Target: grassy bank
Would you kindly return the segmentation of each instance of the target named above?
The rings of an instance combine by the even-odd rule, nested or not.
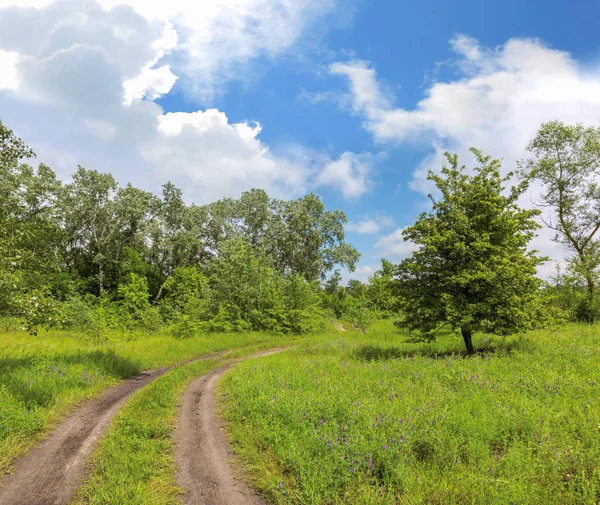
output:
[[[464,358],[459,338],[447,335],[432,345],[403,343],[407,338],[391,327],[363,336],[347,333],[332,341],[301,345],[297,350],[255,362],[242,363],[226,376],[221,386],[224,413],[229,421],[232,437],[253,481],[274,503],[289,504],[522,504],[595,504],[600,503],[600,327],[573,326],[554,331],[537,332],[507,340],[478,338],[476,344],[487,350],[472,358]]]
[[[153,335],[132,340],[127,340],[115,334],[100,344],[89,341],[76,334],[57,332],[44,333],[35,338],[22,332],[0,332],[0,476],[7,470],[12,459],[22,454],[46,432],[79,401],[96,396],[106,388],[145,369],[150,369],[170,365],[213,352],[271,342],[278,338],[263,335],[249,334],[218,334],[202,335],[188,339],[175,339],[168,335]]]

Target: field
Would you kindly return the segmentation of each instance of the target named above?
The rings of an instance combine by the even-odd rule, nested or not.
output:
[[[188,339],[176,339],[169,335],[155,335],[128,340],[116,335],[99,344],[87,340],[78,335],[62,332],[52,332],[33,337],[21,332],[2,332],[0,336],[0,476],[7,470],[12,459],[22,454],[46,433],[80,401],[93,397],[123,379],[135,375],[142,370],[163,367],[222,350],[247,347],[271,342],[275,345],[277,338],[256,334],[210,334]]]
[[[371,334],[340,333],[337,338],[318,339],[277,356],[238,365],[222,382],[220,392],[223,412],[229,423],[231,437],[254,485],[274,503],[285,504],[541,504],[600,504],[600,327],[572,325],[503,340],[479,335],[475,344],[484,351],[469,359],[462,356],[462,343],[457,336],[443,335],[436,344],[406,343],[407,337],[383,322]]]
[[[2,335],[0,380],[0,470],[5,472],[12,457],[24,453],[81,400],[92,397],[141,370],[166,366],[225,349],[234,350],[226,356],[178,367],[134,394],[117,415],[91,458],[91,473],[72,503],[95,503],[175,505],[181,502],[181,491],[175,479],[172,439],[181,395],[190,381],[228,361],[277,345],[289,347],[282,354],[241,362],[226,374],[219,387],[218,399],[246,479],[273,504],[336,504],[598,504],[600,500],[600,326],[572,325],[506,338],[478,335],[475,343],[480,353],[467,359],[459,336],[445,333],[433,344],[415,343],[387,321],[379,321],[369,333],[332,331],[299,339],[261,334],[214,334],[179,340],[163,334],[128,341],[116,336],[99,345],[72,334],[53,332],[34,338],[19,332]]]

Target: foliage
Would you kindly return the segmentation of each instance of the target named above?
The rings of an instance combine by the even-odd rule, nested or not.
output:
[[[59,268],[60,233],[55,206],[56,199],[60,189],[60,184],[51,170],[41,163],[37,171],[21,161],[31,160],[35,155],[13,132],[0,123],[0,315],[21,316],[22,300],[26,298],[28,291],[44,291]]]
[[[346,309],[345,318],[349,320],[355,328],[365,332],[371,327],[376,317],[376,315],[371,308],[367,305],[366,300],[362,299],[352,300],[348,305]]]
[[[527,187],[526,182],[508,189],[504,186],[513,174],[503,178],[500,173],[500,162],[472,148],[477,164],[472,175],[468,175],[463,167],[459,167],[457,155],[445,154],[449,165],[443,167],[440,175],[430,172],[429,179],[434,182],[442,197],[437,201],[432,195],[433,208],[431,212],[421,214],[416,223],[405,230],[402,235],[417,246],[417,250],[397,267],[397,289],[402,298],[403,323],[408,329],[432,333],[442,325],[461,330],[468,352],[474,352],[471,340],[474,330],[506,335],[529,328],[537,323],[533,309],[537,304],[541,282],[536,276],[536,267],[544,260],[526,249],[538,226],[534,218],[540,211],[519,209],[517,200]]]
[[[157,309],[149,304],[149,299],[148,284],[146,278],[131,272],[129,283],[118,286],[118,295],[120,299],[120,309],[124,316],[125,326],[131,329],[137,327],[141,327],[146,329],[155,330],[160,326],[160,316]]]
[[[171,325],[175,334],[188,337],[200,330],[225,331],[266,330],[276,332],[303,332],[315,327],[321,312],[313,294],[317,282],[338,264],[352,271],[360,254],[345,241],[344,226],[346,218],[342,211],[328,211],[318,196],[311,194],[291,201],[270,199],[262,189],[246,192],[238,199],[227,198],[207,205],[186,204],[181,190],[167,182],[160,197],[129,185],[121,188],[113,176],[79,166],[70,183],[62,185],[49,168],[41,163],[36,171],[25,163],[35,154],[7,128],[0,124],[0,317],[19,317],[32,332],[43,326],[77,327],[98,337],[107,329],[156,331],[161,325]],[[61,308],[69,315],[63,322],[57,311]],[[74,307],[86,308],[79,318]]]
[[[53,298],[43,291],[30,291],[20,302],[19,312],[24,322],[24,329],[33,335],[37,336],[40,327],[47,329],[62,326],[64,321],[64,316],[61,305]]]
[[[544,190],[538,203],[543,208],[550,208],[551,214],[545,219],[546,225],[555,232],[554,240],[566,246],[572,256],[569,260],[571,274],[583,279],[587,287],[589,300],[582,302],[582,316],[591,320],[597,315],[594,293],[600,273],[600,244],[598,237],[600,226],[600,186],[597,179],[600,174],[600,128],[586,127],[580,124],[574,125],[566,125],[558,120],[542,124],[536,136],[530,143],[527,148],[533,157],[522,163],[522,172],[525,178],[542,182]]]

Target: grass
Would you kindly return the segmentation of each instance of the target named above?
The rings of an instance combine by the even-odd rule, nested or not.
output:
[[[392,327],[381,326],[367,335],[340,333],[338,338],[310,342],[283,354],[239,365],[226,376],[220,386],[223,411],[229,423],[232,439],[254,485],[276,504],[530,504],[600,504],[600,327],[571,325],[559,330],[539,331],[504,341],[479,335],[476,344],[486,350],[473,358],[464,357],[459,336],[443,335],[436,344],[403,344],[407,337]]]
[[[49,332],[35,338],[23,332],[1,332],[0,337],[0,476],[7,471],[13,458],[20,456],[46,433],[80,401],[96,396],[108,387],[145,369],[150,369],[182,362],[201,355],[275,341],[274,337],[252,334],[212,334],[181,340],[168,335],[153,335],[135,340],[128,340],[115,335],[101,344],[88,341],[76,334],[61,332]]]
[[[93,470],[87,482],[78,492],[74,505],[97,505],[109,503],[113,505],[179,505],[181,492],[174,478],[174,468],[172,436],[175,425],[178,401],[185,388],[191,381],[232,358],[242,357],[273,346],[276,342],[270,341],[232,352],[226,357],[193,363],[175,369],[133,395],[115,418],[105,438],[92,458]],[[294,342],[294,338],[280,338],[276,345],[284,345]]]

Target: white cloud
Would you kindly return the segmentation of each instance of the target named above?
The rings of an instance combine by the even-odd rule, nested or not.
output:
[[[366,62],[337,63],[331,66],[331,72],[348,76],[353,97],[354,110],[365,118],[365,128],[370,131],[377,142],[398,142],[428,139],[438,151],[447,149],[465,152],[473,145],[496,156],[503,156],[509,163],[523,156],[525,146],[535,133],[542,121],[558,118],[566,122],[582,122],[595,125],[600,117],[600,76],[587,75],[567,53],[549,48],[537,39],[512,39],[496,49],[482,48],[473,38],[458,36],[450,42],[458,57],[457,63],[463,74],[455,81],[434,83],[426,92],[426,97],[412,110],[393,107],[392,102],[377,80],[375,70]]]
[[[138,76],[123,83],[124,87],[124,104],[129,105],[135,101],[145,98],[152,100],[156,99],[170,91],[178,78],[171,71],[169,65],[165,65],[158,68],[152,68],[153,64],[149,64],[142,69]]]
[[[355,271],[351,273],[343,270],[342,277],[342,284],[347,285],[349,280],[358,280],[363,283],[367,283],[369,278],[375,273],[378,268],[372,265],[366,265],[362,266],[358,266]]]
[[[19,82],[17,69],[18,53],[0,50],[0,90],[4,89],[9,90],[16,89]]]
[[[410,241],[405,241],[402,234],[405,228],[398,228],[393,232],[383,236],[377,241],[375,245],[376,249],[380,250],[383,258],[397,260],[410,256],[415,249],[415,244]]]
[[[122,11],[126,8],[151,24],[160,25],[171,23],[179,38],[172,61],[174,72],[184,78],[186,87],[205,100],[210,100],[214,95],[222,92],[224,83],[229,80],[242,80],[250,78],[251,72],[243,72],[244,68],[261,57],[272,58],[288,53],[309,34],[313,33],[315,25],[332,14],[338,15],[339,0],[164,0],[100,0],[92,5],[108,12]],[[30,7],[51,10],[55,4],[50,0],[0,0],[0,7]],[[115,29],[127,40],[129,33],[117,25]],[[80,13],[78,20],[73,15],[65,17],[76,23],[82,20]],[[40,37],[29,29],[22,36]],[[144,63],[150,62],[155,58],[148,58]],[[32,14],[29,19],[35,19],[36,15]]]
[[[349,222],[345,227],[346,231],[362,234],[378,234],[380,231],[393,225],[394,220],[390,217],[382,214],[378,214],[374,217],[367,216],[357,222]]]
[[[65,0],[58,2],[27,0],[0,0],[0,106],[3,121],[25,138],[38,152],[39,156],[65,175],[75,169],[74,160],[86,166],[115,173],[119,178],[153,190],[168,179],[183,187],[188,197],[203,202],[237,194],[253,187],[261,187],[277,197],[295,196],[316,185],[327,185],[349,197],[359,196],[369,184],[370,156],[345,153],[337,160],[299,147],[275,154],[260,138],[261,124],[247,121],[231,123],[225,113],[215,109],[167,113],[152,100],[169,92],[179,77],[200,83],[200,93],[211,94],[216,83],[238,75],[241,66],[260,55],[275,56],[293,47],[310,24],[331,10],[334,0],[220,0],[212,2],[112,0]]]
[[[476,40],[463,35],[453,39],[450,44],[458,56],[452,65],[459,70],[458,78],[445,82],[435,82],[426,90],[425,97],[412,109],[394,107],[393,101],[377,79],[375,70],[368,62],[360,61],[333,64],[330,68],[332,73],[346,76],[349,80],[354,112],[364,118],[364,126],[379,143],[429,142],[435,150],[415,170],[411,187],[424,194],[431,192],[431,185],[426,179],[428,169],[436,170],[441,166],[443,151],[457,152],[467,166],[473,160],[467,149],[474,146],[496,157],[503,157],[505,171],[514,169],[516,161],[526,156],[525,148],[543,121],[558,119],[568,123],[597,124],[600,119],[600,75],[588,73],[568,53],[550,48],[537,39],[512,39],[497,48],[482,47]],[[549,234],[542,232],[533,245],[555,258],[562,258],[563,251],[550,241]],[[530,207],[530,195],[521,202]]]
[[[168,166],[172,174],[182,174],[206,196],[220,197],[238,193],[252,187],[269,188],[275,195],[288,194],[296,194],[304,190],[310,173],[308,169],[289,160],[272,156],[267,147],[257,138],[261,130],[261,125],[244,123],[231,124],[225,114],[215,109],[190,113],[167,113],[160,118],[158,136],[143,147],[142,154],[149,162],[162,166]]]
[[[373,157],[370,153],[357,154],[350,152],[344,152],[339,159],[331,161],[325,165],[324,169],[318,176],[316,180],[316,186],[328,186],[336,189],[340,189],[346,199],[351,199],[357,198],[368,192],[372,186],[370,176],[373,169]]]

